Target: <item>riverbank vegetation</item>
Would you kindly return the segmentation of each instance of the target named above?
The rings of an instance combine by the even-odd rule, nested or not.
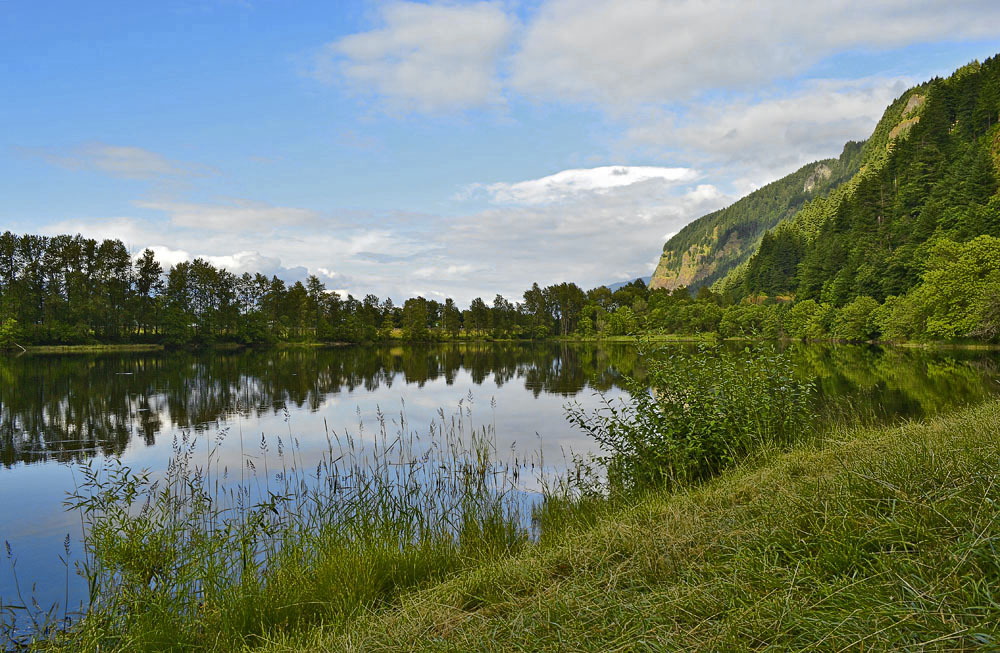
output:
[[[304,639],[282,638],[264,645],[266,651],[562,650],[568,641],[580,651],[632,650],[991,650],[1000,644],[1000,610],[994,592],[1000,579],[998,479],[1000,466],[1000,403],[990,402],[946,417],[889,428],[840,427],[758,465],[743,465],[704,485],[670,493],[649,493],[564,530],[549,543],[459,574],[444,583],[405,595],[399,605],[367,613],[346,631],[319,628]]]
[[[994,342],[1000,334],[1000,239],[985,235],[963,243],[942,238],[928,244],[921,281],[904,294],[879,301],[863,294],[844,302],[756,294],[741,298],[702,286],[693,297],[686,288],[652,290],[640,279],[611,291],[606,285],[586,291],[571,283],[529,288],[518,303],[497,295],[491,304],[477,297],[464,311],[450,298],[443,303],[421,297],[407,299],[402,307],[368,294],[363,300],[330,292],[316,276],[290,285],[275,277],[236,275],[200,259],[175,265],[165,274],[149,250],[133,263],[121,241],[96,242],[79,236],[40,237],[0,235],[0,254],[10,265],[0,271],[0,350],[36,346],[158,345],[162,346],[389,341],[449,341],[475,339],[614,338],[642,334],[684,338],[729,337],[815,339]]]
[[[501,459],[495,449],[492,427],[472,427],[472,396],[462,401],[453,415],[442,412],[423,437],[409,430],[404,412],[395,417],[379,414],[371,432],[361,423],[355,432],[327,432],[327,451],[317,460],[306,460],[295,435],[244,442],[241,434],[222,431],[206,443],[185,435],[176,441],[166,474],[135,470],[116,462],[76,468],[79,484],[66,506],[80,515],[84,548],[76,567],[91,591],[85,617],[67,629],[51,619],[64,613],[21,607],[20,616],[35,623],[30,634],[43,639],[20,643],[50,650],[154,651],[200,649],[229,651],[282,634],[302,633],[315,626],[347,625],[361,610],[392,603],[404,592],[435,583],[462,570],[511,554],[527,545],[532,502],[517,481],[542,462],[536,457]],[[0,643],[5,615],[0,613]],[[73,545],[67,535],[67,559]]]
[[[867,429],[815,413],[814,386],[797,378],[788,355],[766,347],[729,354],[704,347],[687,353],[643,350],[644,385],[634,382],[628,395],[593,412],[571,408],[569,419],[601,443],[604,457],[577,460],[563,473],[545,478],[543,497],[531,493],[542,461],[529,455],[496,453],[490,427],[474,431],[469,397],[452,417],[443,412],[424,440],[412,434],[404,422],[380,415],[373,433],[331,434],[320,464],[305,461],[292,432],[225,453],[224,441],[240,436],[222,431],[209,443],[180,439],[165,479],[115,465],[81,468],[81,484],[71,503],[86,524],[84,572],[92,590],[89,616],[44,646],[77,650],[399,650],[453,648],[550,648],[568,639],[592,651],[627,642],[680,647],[728,648],[748,641],[801,647],[863,644],[888,648],[934,642],[983,645],[995,641],[998,611],[988,599],[997,578],[995,487],[1000,451],[994,436],[1000,425],[1000,404],[993,402],[923,424]]]

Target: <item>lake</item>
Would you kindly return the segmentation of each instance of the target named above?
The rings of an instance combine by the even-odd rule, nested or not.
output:
[[[599,393],[617,397],[622,373],[641,378],[643,373],[636,347],[626,344],[472,343],[452,345],[361,346],[337,348],[250,350],[231,352],[177,352],[0,356],[0,538],[10,543],[22,596],[30,603],[32,595],[42,607],[64,602],[66,574],[61,558],[65,536],[70,535],[72,560],[80,553],[78,516],[65,511],[62,503],[79,478],[78,463],[99,464],[113,456],[136,468],[164,469],[177,438],[196,437],[206,444],[225,433],[226,466],[239,470],[247,451],[279,437],[296,443],[306,465],[327,449],[326,433],[369,433],[380,409],[390,419],[404,411],[409,429],[420,431],[444,412],[470,411],[472,423],[496,425],[497,451],[533,452],[543,456],[548,469],[559,469],[572,453],[590,453],[594,445],[565,421],[565,406],[572,401],[596,407]],[[1000,353],[991,351],[939,350],[790,344],[799,374],[819,386],[817,410],[882,422],[929,416],[1000,393]],[[0,605],[20,603],[9,559],[0,564]],[[69,589],[71,607],[85,599],[85,584],[73,573]]]

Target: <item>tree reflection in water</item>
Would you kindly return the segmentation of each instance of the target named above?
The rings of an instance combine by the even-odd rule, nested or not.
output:
[[[533,395],[552,394],[570,397],[584,391],[605,391],[614,388],[619,374],[643,375],[634,346],[552,343],[464,343],[445,345],[359,346],[338,348],[81,355],[32,355],[0,358],[0,461],[6,468],[18,463],[83,460],[95,454],[120,455],[134,437],[152,445],[160,432],[179,429],[207,430],[236,415],[253,418],[291,408],[316,412],[328,396],[343,392],[372,391],[402,383],[422,388],[426,382],[442,379],[450,386],[463,370],[477,386],[489,380],[498,387],[517,382]],[[881,419],[922,416],[981,399],[1000,390],[997,352],[938,351],[851,346],[792,345],[800,375],[817,381],[824,403],[843,402],[851,411]]]

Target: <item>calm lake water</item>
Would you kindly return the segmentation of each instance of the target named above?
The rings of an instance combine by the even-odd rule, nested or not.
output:
[[[42,607],[65,601],[65,569],[60,561],[65,537],[70,535],[73,560],[79,555],[79,517],[62,509],[67,492],[74,490],[74,465],[117,457],[135,468],[164,469],[176,438],[192,434],[207,442],[225,432],[228,462],[234,470],[242,464],[240,441],[248,448],[279,436],[298,441],[304,462],[326,450],[326,429],[357,434],[359,421],[372,426],[378,408],[391,417],[404,411],[410,430],[423,431],[442,409],[449,414],[472,405],[472,423],[495,424],[498,451],[542,452],[548,465],[561,466],[570,452],[589,453],[594,445],[565,421],[565,405],[572,401],[596,407],[600,392],[617,397],[620,374],[643,376],[638,354],[631,345],[474,343],[464,345],[351,347],[328,349],[80,355],[30,355],[0,358],[0,538],[11,544],[22,595],[30,603],[32,594]],[[982,351],[887,349],[858,346],[789,346],[802,377],[818,383],[820,404],[837,403],[843,413],[885,421],[932,415],[1000,393],[1000,353]],[[0,606],[19,602],[9,559],[0,560]],[[86,598],[81,578],[70,575],[70,606]]]

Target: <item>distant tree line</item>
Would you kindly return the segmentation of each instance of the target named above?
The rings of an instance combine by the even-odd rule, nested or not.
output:
[[[290,341],[327,341],[360,342],[399,339],[418,341],[469,339],[542,339],[550,337],[612,337],[644,333],[689,335],[715,333],[724,337],[877,339],[972,338],[991,340],[1000,335],[1000,239],[985,235],[962,243],[938,238],[927,254],[921,281],[909,293],[880,302],[864,294],[840,305],[811,298],[793,303],[777,297],[734,298],[702,286],[694,297],[685,289],[650,289],[640,278],[613,291],[604,286],[585,291],[575,284],[532,285],[517,302],[497,294],[491,303],[476,297],[464,311],[450,298],[442,302],[422,297],[409,298],[400,306],[370,294],[361,299],[332,292],[315,276],[289,284],[279,278],[247,273],[237,275],[201,259],[181,262],[165,270],[149,249],[134,259],[120,240],[97,241],[79,236],[18,236],[8,232],[0,235],[0,347],[21,344],[156,343],[179,345],[230,342],[250,345]]]
[[[535,339],[601,331],[604,327],[603,315],[632,301],[633,291],[627,288],[614,293],[603,287],[587,292],[570,282],[541,287],[537,283],[523,294],[523,301],[512,301],[498,294],[490,302],[476,297],[464,311],[450,298],[442,302],[421,297],[407,299],[401,306],[369,294],[360,299],[330,291],[316,276],[289,284],[274,276],[245,273],[237,275],[200,258],[164,268],[149,249],[134,259],[120,239],[98,241],[77,235],[48,236],[0,234],[0,346],[19,344],[152,343],[176,345],[224,342],[259,344],[283,341],[332,341],[359,342],[401,338],[414,341],[465,338]],[[622,332],[634,326],[630,323],[613,327]]]

